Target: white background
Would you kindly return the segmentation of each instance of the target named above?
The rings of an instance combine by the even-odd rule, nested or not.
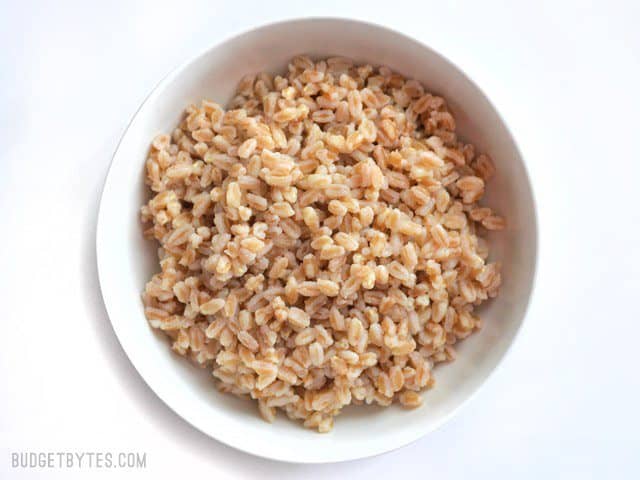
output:
[[[0,478],[102,477],[114,472],[11,469],[11,451],[138,451],[147,453],[147,469],[117,472],[135,478],[427,478],[640,478],[640,305],[639,122],[640,102],[640,3],[633,1],[451,2],[241,1],[162,4],[156,1],[70,2],[0,2],[0,456]],[[119,347],[103,307],[96,276],[94,235],[99,195],[112,152],[129,119],[151,88],[172,68],[197,52],[232,34],[273,20],[307,15],[333,15],[359,18],[385,24],[419,39],[452,59],[476,80],[502,112],[520,144],[532,176],[541,222],[541,248],[537,288],[523,331],[503,365],[470,404],[442,429],[403,449],[371,459],[334,465],[296,466],[254,458],[221,445],[185,424],[148,389]]]

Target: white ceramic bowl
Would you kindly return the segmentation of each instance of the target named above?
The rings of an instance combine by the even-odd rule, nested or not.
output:
[[[379,26],[343,19],[302,19],[268,25],[234,37],[210,49],[178,68],[159,84],[136,113],[117,148],[102,194],[97,233],[97,258],[102,293],[113,327],[127,355],[146,382],[166,404],[193,426],[221,442],[256,455],[290,462],[327,462],[361,458],[389,451],[414,441],[444,423],[478,389],[504,357],[523,321],[534,282],[537,247],[537,231],[534,199],[522,157],[503,119],[478,87],[457,67],[429,48],[408,37]],[[338,417],[333,432],[321,435],[285,418],[282,413],[272,426],[261,420],[254,402],[216,392],[210,373],[195,367],[171,351],[163,335],[151,329],[145,320],[140,295],[148,278],[157,270],[156,245],[143,239],[138,212],[146,197],[143,179],[144,163],[151,139],[159,132],[170,132],[177,124],[184,107],[205,97],[224,103],[230,99],[238,80],[246,73],[263,71],[282,72],[291,56],[304,53],[317,57],[340,55],[375,64],[383,64],[422,83],[430,90],[446,97],[458,122],[460,135],[494,158],[498,173],[489,185],[485,201],[508,219],[508,229],[491,237],[492,256],[503,261],[503,286],[500,296],[480,309],[486,328],[459,344],[457,361],[436,368],[437,387],[424,394],[424,407],[409,411],[399,408],[351,407]]]

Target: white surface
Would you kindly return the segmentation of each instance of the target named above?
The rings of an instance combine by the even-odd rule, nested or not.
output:
[[[275,23],[231,38],[191,60],[165,78],[137,112],[116,150],[102,196],[96,234],[98,272],[103,300],[118,339],[139,374],[163,401],[193,426],[228,445],[267,458],[302,463],[322,463],[356,459],[387,452],[410,443],[444,424],[478,389],[500,363],[523,322],[533,286],[537,248],[537,232],[534,206],[529,180],[516,145],[498,114],[477,87],[458,69],[436,53],[405,36],[371,24],[337,19],[314,19]],[[338,54],[364,62],[378,62],[423,82],[427,89],[449,98],[459,134],[483,152],[490,152],[498,169],[485,202],[510,220],[507,230],[490,236],[492,255],[503,263],[502,273],[505,283],[498,298],[487,303],[478,311],[486,327],[456,347],[458,361],[436,368],[437,387],[424,395],[426,407],[407,411],[397,405],[386,410],[351,408],[341,414],[333,431],[325,435],[313,435],[282,415],[269,428],[259,417],[255,403],[219,394],[213,387],[210,370],[197,369],[169,349],[166,336],[149,328],[140,297],[142,286],[158,271],[157,248],[141,235],[140,206],[148,195],[144,182],[144,163],[151,139],[159,132],[171,132],[186,104],[212,97],[225,105],[232,97],[240,77],[258,71],[286,71],[286,62],[300,51],[326,58]]]
[[[149,468],[130,472],[131,477],[208,476],[219,478],[322,478],[328,476],[377,478],[420,474],[441,478],[637,478],[640,474],[638,343],[640,332],[640,224],[636,184],[640,172],[636,122],[640,104],[640,36],[636,28],[640,7],[632,2],[507,3],[495,2],[392,4],[385,2],[363,14],[366,4],[326,2],[316,7],[297,2],[180,4],[171,6],[120,1],[97,6],[81,2],[58,4],[0,3],[0,200],[2,211],[0,250],[0,299],[5,327],[0,357],[0,478],[35,478],[44,472],[11,470],[9,453],[18,450],[146,450]],[[256,459],[216,443],[183,422],[162,404],[137,376],[115,339],[98,294],[93,246],[98,195],[110,157],[130,115],[157,81],[183,58],[231,33],[278,18],[314,14],[356,16],[387,24],[433,46],[469,71],[507,118],[529,163],[541,218],[541,250],[539,282],[527,323],[506,362],[462,413],[438,431],[402,450],[367,460],[319,467],[292,466]],[[100,471],[49,471],[47,477],[104,476]]]

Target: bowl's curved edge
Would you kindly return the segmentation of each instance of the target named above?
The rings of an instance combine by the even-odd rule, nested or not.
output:
[[[96,233],[96,258],[99,286],[103,300],[111,325],[122,348],[129,360],[145,383],[163,403],[198,431],[230,447],[262,458],[290,463],[307,464],[331,463],[368,458],[399,449],[412,443],[443,426],[476,396],[498,370],[520,336],[521,331],[534,297],[537,281],[540,244],[540,226],[538,209],[530,173],[519,146],[512,132],[500,111],[464,69],[432,48],[413,38],[386,26],[373,22],[341,17],[322,17],[310,16],[306,17],[287,19],[267,23],[251,29],[235,32],[213,45],[207,47],[172,70],[161,80],[155,86],[132,115],[115,150],[109,165],[100,197]],[[257,450],[235,442],[230,442],[203,429],[190,419],[189,415],[182,412],[163,397],[148,381],[144,373],[132,356],[125,340],[112,320],[108,300],[102,280],[104,268],[100,266],[104,263],[101,251],[103,200],[110,185],[110,178],[114,164],[123,141],[139,114],[163,88],[188,66],[197,61],[213,48],[218,48],[247,33],[280,26],[308,21],[329,22],[341,22],[347,24],[358,24],[386,31],[429,51],[459,72],[465,80],[470,83],[496,113],[503,125],[520,158],[525,173],[534,215],[533,221],[535,247],[530,287],[524,309],[524,313],[510,343],[486,377],[465,399],[428,429],[421,431],[402,442],[389,448],[376,448],[365,455],[351,456],[346,451],[319,459],[314,457],[304,457],[297,453],[297,459],[283,456],[266,456]]]

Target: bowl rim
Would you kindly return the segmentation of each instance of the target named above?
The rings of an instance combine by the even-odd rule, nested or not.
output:
[[[332,463],[369,458],[400,449],[439,429],[461,411],[480,391],[489,381],[503,364],[520,337],[537,289],[540,247],[540,229],[539,214],[533,182],[522,151],[502,113],[466,71],[443,54],[419,40],[388,26],[374,22],[350,17],[332,16],[304,16],[287,18],[263,23],[253,27],[237,30],[204,47],[197,53],[170,70],[149,92],[129,119],[111,158],[99,199],[98,215],[95,233],[96,259],[99,288],[111,326],[122,349],[140,377],[162,403],[187,423],[210,438],[232,448],[261,458],[296,464],[313,464]],[[300,456],[272,455],[265,454],[257,448],[227,439],[222,435],[216,435],[202,428],[187,415],[160,394],[143,373],[130,351],[114,323],[103,284],[101,242],[103,227],[104,197],[110,183],[115,160],[118,156],[122,144],[139,114],[159,93],[189,66],[198,61],[210,51],[245,35],[265,29],[308,22],[338,22],[346,25],[353,24],[386,31],[418,46],[425,49],[458,72],[465,80],[471,84],[495,112],[520,158],[526,182],[529,187],[533,214],[532,222],[533,242],[532,271],[530,284],[521,319],[515,330],[513,337],[496,363],[477,386],[456,406],[448,413],[433,423],[431,427],[420,430],[397,444],[373,449],[364,455],[353,456],[346,453],[331,454],[322,459],[312,459]]]

